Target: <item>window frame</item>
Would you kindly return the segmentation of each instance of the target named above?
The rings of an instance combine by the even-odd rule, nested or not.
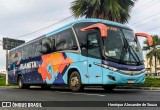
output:
[[[102,51],[100,50],[102,50],[101,46],[101,42],[100,39],[101,39],[99,31],[95,30],[91,30],[93,31],[89,31],[86,35],[87,35],[87,58],[88,57],[99,59],[102,59]],[[96,37],[98,45],[99,52],[100,56],[99,57],[91,55],[88,53],[89,52],[88,49],[88,39],[89,35],[93,35],[91,34],[96,34]]]
[[[63,32],[68,31],[69,32],[71,36],[69,37],[71,37],[73,42],[73,46],[71,47],[74,47],[75,45],[76,49],[63,49],[59,50],[56,48],[56,53],[57,52],[65,51],[69,52],[67,51],[71,52],[75,52],[76,51],[77,52],[79,50],[78,45],[78,43],[74,32],[72,28],[69,28],[67,29],[57,33],[57,36],[55,38],[55,48],[56,46],[57,48],[57,43],[58,45],[57,40],[59,35]],[[61,37],[62,37],[62,36],[61,35]]]

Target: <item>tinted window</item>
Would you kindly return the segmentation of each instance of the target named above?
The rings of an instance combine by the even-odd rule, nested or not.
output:
[[[87,44],[87,40],[85,39],[87,39],[87,35],[86,32],[82,32],[81,29],[91,25],[95,23],[89,23],[85,22],[87,23],[81,23],[74,25],[74,28],[77,35],[78,39],[80,45],[86,45]]]
[[[99,58],[100,58],[100,52],[98,40],[97,33],[91,33],[93,34],[88,34],[87,46],[88,52],[88,56]]]
[[[59,35],[56,37],[56,49],[57,51],[66,50],[76,50],[77,48],[77,44],[73,33],[71,29],[68,29],[66,30],[57,34]]]
[[[50,53],[55,52],[55,39],[54,39],[51,37],[47,38],[42,39],[41,46],[42,44],[42,48],[41,52],[42,54],[46,54]]]
[[[40,40],[34,43],[35,52],[35,56],[40,56],[41,54],[40,50],[41,52],[41,47],[42,47],[40,43]]]

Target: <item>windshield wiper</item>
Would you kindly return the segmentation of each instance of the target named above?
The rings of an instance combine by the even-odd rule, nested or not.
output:
[[[132,46],[129,46],[132,50],[134,53],[133,57],[135,55],[137,57],[138,61],[137,63],[141,63],[141,62],[138,56],[134,50]]]
[[[121,63],[124,62],[125,63],[129,61],[125,61],[123,60],[127,52],[129,52],[133,57],[137,64],[138,63],[138,66],[141,62],[137,54],[135,52],[132,46],[129,45],[127,39],[124,36],[123,39],[125,43],[124,43],[124,46],[122,47],[121,56],[120,57],[119,63]],[[133,53],[131,52],[131,49],[132,49]],[[130,49],[130,48],[132,48]],[[134,53],[134,55],[133,54]],[[134,55],[136,55],[134,56]],[[136,59],[136,58],[138,58]],[[137,60],[138,59],[138,61]],[[130,57],[130,56],[129,57]]]

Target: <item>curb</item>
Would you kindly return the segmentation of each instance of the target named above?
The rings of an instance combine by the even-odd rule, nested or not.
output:
[[[135,87],[125,86],[121,87],[123,86],[118,86],[115,88],[120,89],[136,89],[149,90],[160,90],[160,87]]]
[[[160,92],[160,87],[136,87],[132,86],[134,87],[128,86],[117,86],[116,89],[136,89],[149,90],[159,90]],[[15,87],[13,88],[18,88],[18,86],[14,85],[16,86],[0,86],[0,88],[10,88]],[[86,87],[89,88],[102,88],[100,87]],[[37,87],[36,85],[35,87]],[[34,87],[34,86],[33,85],[33,87]],[[38,86],[38,88],[39,88],[39,87]]]
[[[14,87],[18,88],[18,86],[0,86],[0,88],[5,88],[10,87],[8,88]]]

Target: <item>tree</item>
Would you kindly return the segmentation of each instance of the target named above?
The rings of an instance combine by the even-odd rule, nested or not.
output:
[[[152,35],[153,42],[153,46],[151,48],[148,44],[148,42],[146,39],[144,42],[145,46],[143,46],[143,50],[147,50],[145,51],[149,50],[149,51],[146,55],[147,60],[149,60],[149,65],[152,66],[153,66],[153,62],[152,61],[154,57],[155,59],[155,73],[157,73],[156,69],[157,67],[157,62],[158,60],[160,64],[160,49],[158,49],[158,47],[160,44],[160,37],[159,39],[158,35]]]
[[[73,14],[73,16],[76,18],[85,16],[83,17],[87,18],[96,18],[105,19],[122,23],[126,23],[130,17],[129,13],[134,5],[136,0],[76,0],[71,3],[70,11],[71,10]]]

